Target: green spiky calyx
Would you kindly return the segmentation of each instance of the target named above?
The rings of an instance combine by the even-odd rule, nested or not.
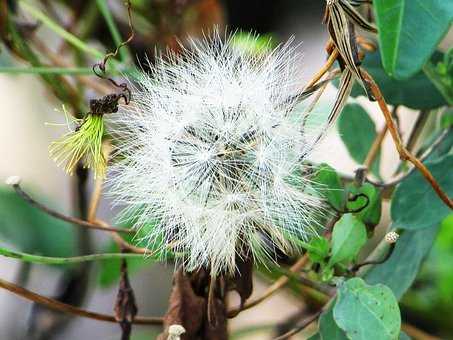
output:
[[[50,144],[49,151],[51,158],[60,166],[64,164],[64,169],[71,176],[74,172],[78,162],[82,160],[85,168],[89,168],[94,170],[95,177],[104,177],[106,169],[106,160],[102,151],[102,140],[104,133],[104,124],[102,115],[89,113],[83,121],[78,129],[67,134],[58,140]]]

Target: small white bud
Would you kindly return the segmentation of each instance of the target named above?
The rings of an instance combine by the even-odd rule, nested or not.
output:
[[[11,176],[6,179],[5,184],[8,185],[12,186],[20,184],[21,180],[21,177],[19,176]]]
[[[168,333],[169,334],[167,340],[180,340],[180,336],[186,332],[185,328],[183,326],[176,324],[169,326]]]
[[[396,243],[399,238],[399,234],[393,231],[388,233],[385,236],[385,241],[390,244],[392,244]]]

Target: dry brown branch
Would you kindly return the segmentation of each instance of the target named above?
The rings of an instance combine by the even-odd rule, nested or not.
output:
[[[373,94],[385,118],[387,126],[401,159],[412,163],[421,173],[430,184],[437,194],[447,206],[453,209],[453,200],[449,198],[447,194],[441,189],[438,183],[426,166],[416,157],[411,154],[404,146],[395,124],[393,120],[392,115],[378,86],[370,75],[363,69],[361,71],[365,79],[368,83]]]
[[[79,316],[105,322],[117,323],[117,321],[113,315],[98,313],[89,311],[70,305],[61,302],[54,299],[43,296],[4,280],[0,278],[0,287],[26,299],[45,306],[50,309],[56,311]],[[134,324],[158,325],[162,324],[163,320],[161,317],[151,317],[137,316],[134,320]]]
[[[325,64],[321,67],[321,68],[312,78],[308,83],[305,88],[309,88],[316,84],[329,70],[332,66],[338,57],[339,54],[337,49],[333,50]]]

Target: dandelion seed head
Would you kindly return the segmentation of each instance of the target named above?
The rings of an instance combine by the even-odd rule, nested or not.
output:
[[[320,200],[313,193],[310,178],[303,174],[307,169],[303,164],[325,131],[324,127],[304,124],[308,114],[297,109],[297,96],[302,86],[297,65],[301,59],[287,43],[266,54],[253,54],[236,47],[231,38],[221,39],[217,32],[212,37],[199,41],[192,40],[189,47],[180,54],[158,58],[150,73],[140,75],[133,96],[133,105],[122,109],[111,123],[116,146],[115,156],[118,160],[111,168],[109,179],[110,192],[118,203],[128,206],[122,216],[134,216],[135,227],[140,228],[152,224],[144,237],[150,246],[157,245],[171,249],[182,255],[187,270],[209,267],[213,276],[220,273],[234,273],[236,256],[252,256],[257,260],[272,256],[276,248],[288,254],[297,250],[296,238],[307,239],[315,233],[317,216],[321,206]]]

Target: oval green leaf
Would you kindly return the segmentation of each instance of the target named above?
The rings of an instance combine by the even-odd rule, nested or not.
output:
[[[424,178],[419,171],[414,171],[397,187],[392,201],[391,214],[393,220],[396,227],[405,229],[416,230],[438,225],[452,210],[440,199],[431,186]],[[453,178],[452,174],[453,164],[453,155],[448,155],[434,161],[425,164],[437,181],[442,189],[446,192],[449,197],[453,197]]]
[[[388,260],[381,264],[375,265],[365,276],[366,283],[373,284],[381,283],[391,288],[396,297],[400,299],[411,285],[415,278],[420,268],[422,262],[427,255],[431,248],[438,231],[438,226],[415,231],[405,231],[399,239],[391,256]]]
[[[351,214],[344,214],[334,226],[332,236],[332,255],[329,261],[329,265],[331,266],[337,263],[350,261],[355,258],[367,240],[366,226],[358,218]]]
[[[380,284],[373,286],[369,286],[361,278],[354,278],[345,282],[340,288],[338,292],[338,299],[333,309],[333,315],[337,325],[346,332],[348,338],[352,340],[361,340],[365,339],[384,340],[398,339],[400,334],[401,318],[397,301],[390,288]]]
[[[398,79],[407,79],[419,72],[432,54],[442,38],[447,32],[453,19],[453,1],[439,0],[374,0],[374,6],[379,34],[379,39],[384,68],[389,75]]]
[[[360,104],[347,104],[344,108],[339,118],[338,125],[339,133],[350,155],[357,163],[362,164],[365,160],[368,153],[377,135],[375,124],[369,116],[365,109]],[[370,170],[376,175],[379,175],[379,163],[380,155],[379,153]]]
[[[387,75],[382,66],[380,53],[378,51],[366,55],[361,67],[366,69],[371,75],[379,86],[387,103],[393,105],[402,105],[417,110],[425,110],[432,109],[447,105],[447,102],[441,93],[423,71],[419,72],[407,80],[397,80]],[[356,97],[366,95],[361,85],[355,84],[350,95]],[[441,54],[437,54],[431,60],[436,63],[438,59],[442,58]],[[424,96],[419,96],[421,92]]]

